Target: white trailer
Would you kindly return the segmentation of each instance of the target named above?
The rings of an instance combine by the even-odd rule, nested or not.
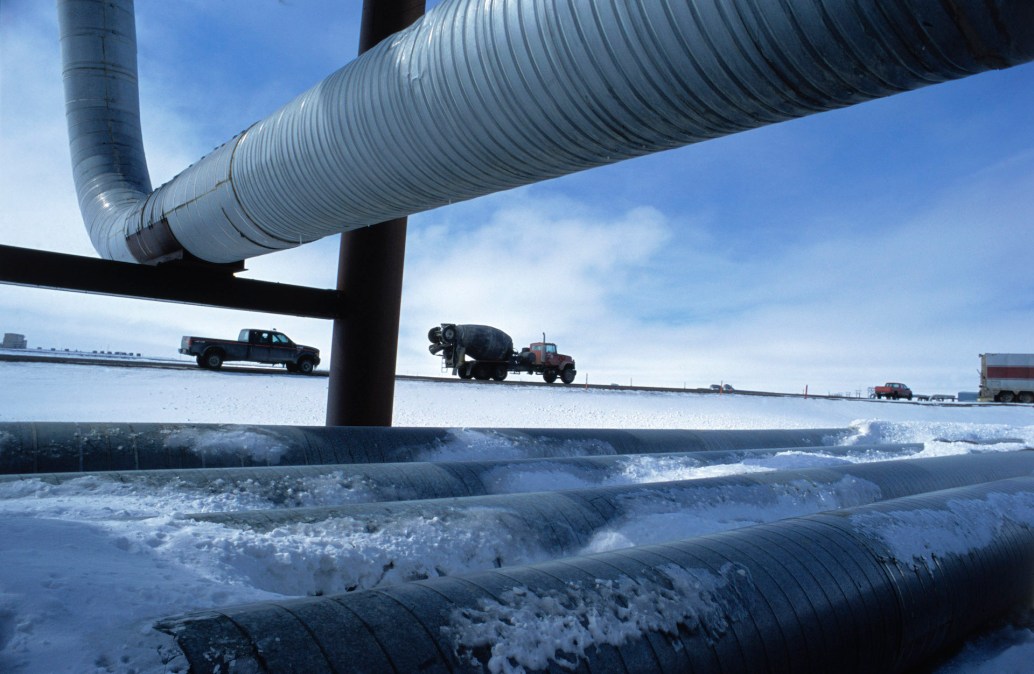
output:
[[[981,376],[979,401],[1034,403],[1034,354],[990,354],[980,354],[981,364]]]

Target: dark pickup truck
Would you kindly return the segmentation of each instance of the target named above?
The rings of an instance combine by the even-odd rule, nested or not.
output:
[[[248,361],[273,364],[284,364],[289,372],[310,374],[320,362],[319,350],[313,347],[296,344],[282,333],[271,330],[243,329],[236,341],[193,336],[182,336],[179,353],[195,356],[199,366],[208,369],[218,369],[225,361]]]

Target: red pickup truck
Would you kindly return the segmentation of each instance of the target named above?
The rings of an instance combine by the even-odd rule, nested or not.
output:
[[[874,387],[874,397],[878,399],[884,398],[898,400],[896,399],[904,398],[908,400],[912,400],[913,396],[911,389],[902,383],[889,382],[884,385]]]
[[[271,330],[243,329],[240,333],[237,341],[191,336],[182,337],[179,353],[196,356],[198,366],[208,369],[217,369],[226,361],[248,361],[273,364],[284,364],[289,372],[310,374],[320,362],[320,351],[313,347],[296,344],[282,333]]]

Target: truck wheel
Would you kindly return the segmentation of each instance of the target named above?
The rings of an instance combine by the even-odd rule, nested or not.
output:
[[[576,370],[572,367],[565,367],[560,374],[561,381],[565,384],[570,384],[574,381],[576,376]]]
[[[457,369],[457,373],[460,378],[466,380],[471,379],[473,375],[472,370],[472,363],[462,363]]]
[[[205,367],[209,369],[219,369],[224,361],[221,353],[217,351],[209,351],[204,354]]]
[[[543,378],[545,382],[550,384],[555,382],[557,378],[557,372],[555,368],[547,368],[543,373]]]
[[[308,358],[303,358],[298,361],[296,367],[296,371],[303,374],[311,374],[314,369],[314,365],[312,360]]]
[[[507,376],[508,372],[504,365],[497,365],[494,370],[492,377],[495,381],[499,381],[500,382],[505,380]]]
[[[999,401],[1005,403],[1009,403],[1013,402],[1014,398],[1014,393],[1010,391],[1002,391],[997,396]]]
[[[1018,397],[1018,402],[1026,404],[1034,403],[1034,393],[1030,392],[1021,392]]]
[[[481,363],[475,363],[472,367],[473,375],[476,380],[483,381],[487,381],[490,377],[490,372],[489,367]]]

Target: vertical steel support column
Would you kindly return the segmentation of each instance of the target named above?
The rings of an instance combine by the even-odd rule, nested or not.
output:
[[[394,389],[407,218],[400,218],[342,234],[337,287],[344,295],[342,311],[334,321],[327,409],[327,426],[390,426],[392,421]],[[365,52],[386,37],[405,28],[422,16],[425,10],[425,0],[364,0],[359,53]]]

